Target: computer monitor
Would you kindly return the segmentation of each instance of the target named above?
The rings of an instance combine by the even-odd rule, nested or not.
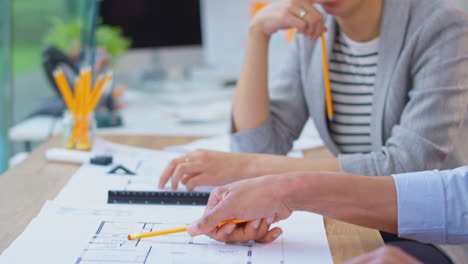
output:
[[[110,0],[101,2],[100,16],[104,24],[118,26],[122,28],[124,35],[132,39],[132,48],[166,47],[181,46],[201,46],[202,42],[202,38],[200,12],[200,4],[199,0],[169,1],[147,0]]]

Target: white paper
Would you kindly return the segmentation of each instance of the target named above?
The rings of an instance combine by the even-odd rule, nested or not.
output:
[[[72,177],[55,199],[58,203],[78,207],[98,205],[103,205],[107,203],[108,190],[158,191],[173,191],[170,187],[170,180],[162,190],[158,189],[159,178],[163,170],[171,160],[182,155],[179,153],[161,151],[132,147],[111,142],[100,139],[96,141],[93,151],[96,155],[113,155],[113,164],[106,166],[101,166],[89,164],[84,164]],[[135,173],[135,175],[119,174],[110,174],[109,172],[119,166],[121,165]],[[209,192],[214,188],[209,186],[196,187],[194,191]],[[177,191],[187,191],[184,185],[180,184]]]
[[[308,213],[295,213],[288,219],[276,225],[283,228],[283,235],[271,244],[260,244],[252,242],[237,244],[226,244],[215,241],[206,236],[190,237],[186,232],[132,241],[127,241],[127,235],[183,226],[188,224],[201,215],[204,207],[149,206],[129,209],[125,206],[121,208],[81,209],[65,208],[50,202],[31,223],[25,231],[0,257],[0,263],[94,263],[140,263],[144,264],[153,263],[324,263],[333,263],[327,243],[322,217]]]

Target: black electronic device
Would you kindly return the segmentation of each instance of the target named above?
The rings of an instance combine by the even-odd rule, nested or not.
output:
[[[166,191],[132,191],[112,190],[108,190],[108,204],[149,204],[172,205],[206,205],[210,194],[209,192],[188,192]]]
[[[132,39],[132,48],[151,48],[181,46],[202,46],[201,10],[202,2],[198,0],[186,1],[171,1],[137,0],[132,1],[124,0],[113,0],[111,1],[102,1],[99,15],[103,24],[117,26],[122,29],[124,35]]]

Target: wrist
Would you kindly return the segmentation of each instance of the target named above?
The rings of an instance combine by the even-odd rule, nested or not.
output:
[[[311,173],[299,172],[297,173],[288,174],[288,183],[285,183],[284,186],[283,200],[287,207],[294,211],[314,211],[314,204],[318,204],[316,201],[321,199],[320,197],[322,192],[320,192],[321,187],[320,180],[321,174],[317,173]]]
[[[244,179],[253,178],[254,178],[265,175],[261,172],[260,168],[262,167],[262,156],[257,154],[253,154],[247,153],[249,154],[242,154],[240,155],[244,155],[245,165],[244,169],[245,167]]]
[[[253,21],[249,26],[248,35],[250,40],[265,42],[269,42],[271,36],[267,34],[265,34],[263,30],[263,26],[259,22]]]

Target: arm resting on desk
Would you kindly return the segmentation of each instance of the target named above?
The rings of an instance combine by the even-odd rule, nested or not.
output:
[[[324,173],[297,172],[284,174],[260,177],[240,181],[217,188],[212,192],[204,215],[201,219],[189,226],[188,232],[193,235],[208,234],[221,241],[246,241],[253,238],[240,235],[231,229],[227,231],[227,227],[217,228],[217,222],[232,218],[245,219],[265,219],[268,224],[287,218],[294,211],[309,211],[352,223],[395,233],[397,229],[397,202],[395,185],[392,177],[368,177],[339,173]],[[236,239],[231,238],[235,233]]]
[[[189,233],[194,234],[212,233],[217,230],[215,239],[221,237],[231,239],[229,235],[215,228],[218,222],[233,218],[246,219],[270,219],[269,223],[287,218],[294,211],[308,211],[351,223],[393,233],[399,232],[400,236],[427,242],[447,244],[459,244],[468,242],[468,166],[449,171],[430,171],[395,175],[391,177],[370,177],[339,173],[322,173],[300,172],[260,177],[241,181],[217,188],[211,195],[204,215],[201,219],[189,226]],[[245,241],[249,237],[240,237]]]
[[[371,177],[340,173],[301,173],[290,179],[290,186],[288,194],[286,196],[285,201],[289,208],[296,211],[308,211],[318,213],[325,216],[354,224],[381,230],[393,233],[397,233],[397,201],[395,185],[392,177]]]

